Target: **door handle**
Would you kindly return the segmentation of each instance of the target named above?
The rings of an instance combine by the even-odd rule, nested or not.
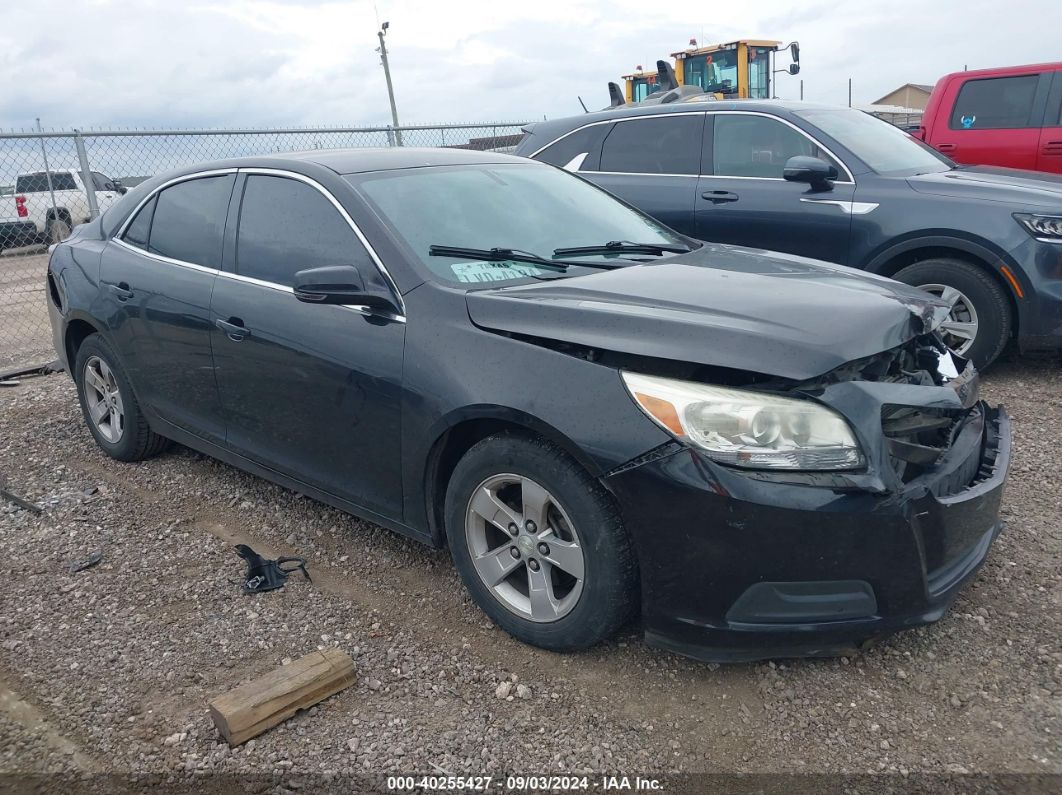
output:
[[[950,143],[941,143],[937,145],[938,151],[943,152],[953,152],[957,149],[956,144]]]
[[[127,283],[123,281],[116,284],[107,284],[107,287],[110,292],[115,295],[118,301],[123,302],[127,301],[135,295]]]
[[[218,319],[215,322],[216,327],[227,335],[229,339],[238,342],[250,335],[250,330],[246,328],[241,319],[233,317],[227,321]]]
[[[716,204],[720,203],[733,202],[738,200],[739,196],[733,192],[721,190],[715,191],[706,191],[701,194],[702,198]]]
[[[1062,155],[1062,140],[1057,141],[1046,141],[1042,148],[1042,154],[1047,155]]]

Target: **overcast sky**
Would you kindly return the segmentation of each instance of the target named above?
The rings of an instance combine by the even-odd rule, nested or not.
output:
[[[853,78],[855,104],[868,103],[905,82],[930,83],[949,71],[1062,59],[1062,3],[1057,0],[849,0],[775,0],[681,3],[621,0],[449,0],[445,2],[272,0],[54,0],[48,3],[2,0],[0,7],[0,128],[28,128],[39,115],[46,127],[101,126],[365,125],[389,121],[385,84],[376,49],[377,19],[390,21],[388,43],[400,118],[403,123],[538,119],[579,113],[578,94],[592,109],[607,105],[606,82],[685,47],[692,36],[703,44],[755,37],[801,42],[801,77],[778,76],[777,95],[797,99],[802,77],[806,100],[847,103],[847,78]]]

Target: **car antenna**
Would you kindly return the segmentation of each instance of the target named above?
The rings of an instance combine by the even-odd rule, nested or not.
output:
[[[584,113],[589,113],[589,112],[585,104],[581,98],[582,97],[577,95],[577,98],[584,111]]]

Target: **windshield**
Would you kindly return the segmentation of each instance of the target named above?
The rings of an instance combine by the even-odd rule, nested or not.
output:
[[[820,129],[858,157],[872,169],[880,174],[891,175],[941,172],[951,168],[951,162],[897,127],[861,111],[848,109],[797,111],[797,115],[802,117]]]
[[[555,249],[585,246],[602,246],[611,241],[684,246],[683,238],[586,182],[557,168],[530,163],[518,163],[427,167],[346,176],[435,279],[458,284],[496,283],[532,277],[558,277],[557,271],[523,262],[478,260],[465,257],[432,256],[429,250],[433,245],[488,250],[496,247],[552,259]],[[614,261],[625,254],[596,254],[579,257],[587,262]],[[586,269],[571,265],[571,274],[586,274]]]

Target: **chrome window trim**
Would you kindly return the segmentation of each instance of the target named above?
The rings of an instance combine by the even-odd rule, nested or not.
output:
[[[132,252],[148,257],[157,261],[210,274],[219,274],[223,272],[218,268],[209,267],[160,255],[132,245],[115,236],[111,238],[110,242],[122,247]]]
[[[254,174],[291,178],[309,185],[319,191],[333,205],[355,234],[359,241],[363,245],[394,294],[403,313],[398,315],[372,310],[363,306],[350,306],[346,307],[362,314],[382,316],[402,323],[406,322],[404,301],[393,279],[376,252],[349,214],[328,190],[314,179],[290,170],[264,167],[233,167],[195,172],[175,177],[159,185],[141,200],[115,233],[111,236],[110,241],[132,252],[143,255],[158,261],[290,293],[294,292],[292,288],[284,285],[224,271],[220,268],[213,268],[159,255],[126,243],[122,237],[130,224],[147,202],[163,190],[176,184],[194,179],[235,173]]]
[[[311,186],[318,190],[335,208],[351,228],[372,259],[377,268],[390,287],[402,312],[402,317],[404,323],[405,308],[404,301],[396,283],[375,250],[347,211],[327,189],[315,180],[302,174],[284,169],[261,167],[240,167],[238,173],[247,174],[253,174],[291,178]]]
[[[289,294],[294,295],[294,290],[289,286],[224,271],[155,254],[131,245],[120,239],[112,238],[112,243],[132,252],[166,264],[169,264],[226,279],[246,283]],[[407,322],[405,316],[374,310],[368,307],[359,305],[335,305],[339,308],[351,310],[366,316],[381,316],[396,322],[403,323]]]
[[[615,118],[593,122],[582,125],[567,132],[546,144],[530,154],[527,158],[534,159],[542,151],[569,136],[584,129],[605,124],[622,123],[646,119],[669,117],[680,115],[706,115],[706,111],[698,110],[694,111],[686,111],[679,113],[658,113],[635,116],[624,118]],[[588,171],[587,173],[610,173],[619,174],[624,173],[637,174],[649,172],[614,172]],[[698,176],[695,174],[683,174],[680,176]]]
[[[827,154],[843,167],[847,180],[835,180],[833,184],[846,185],[856,185],[853,174],[846,163],[827,147],[806,131],[786,119],[776,115],[760,111],[742,110],[705,110],[703,111],[688,111],[684,113],[708,115],[745,115],[760,116],[775,120],[787,125],[802,135]],[[529,159],[534,159],[543,151],[568,136],[587,128],[604,124],[621,123],[643,119],[677,115],[677,113],[659,113],[620,118],[616,118],[588,123],[575,128],[554,139],[528,155]],[[704,178],[762,180],[784,182],[784,178],[693,174],[666,174],[651,174],[657,176],[698,176]],[[623,175],[637,175],[649,174],[653,172],[620,172],[599,170],[576,173]]]
[[[141,201],[128,216],[116,232],[112,235],[111,239],[116,241],[123,236],[129,226],[146,203],[157,194],[166,188],[176,184],[198,178],[217,176],[236,173],[239,169],[234,168],[217,169],[202,171],[175,177],[159,185],[146,196]],[[159,257],[160,259],[181,264],[192,264],[163,257]],[[144,251],[132,246],[126,246],[135,251]]]

